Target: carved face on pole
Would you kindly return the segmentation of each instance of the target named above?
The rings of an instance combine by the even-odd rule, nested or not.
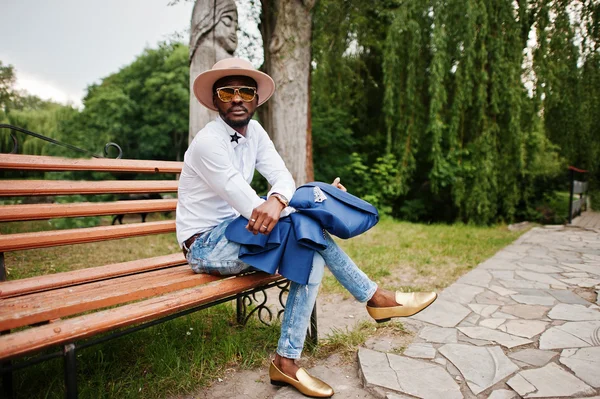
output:
[[[237,36],[238,16],[236,4],[233,0],[196,0],[192,13],[190,45],[190,59],[192,59],[197,47],[201,45],[216,46],[220,47],[228,53],[232,55],[237,46]]]
[[[222,47],[229,53],[233,53],[237,47],[237,27],[238,23],[237,18],[237,11],[227,11],[222,14],[220,19],[214,29],[215,42]]]

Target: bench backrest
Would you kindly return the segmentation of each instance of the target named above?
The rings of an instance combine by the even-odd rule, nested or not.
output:
[[[26,221],[47,219],[148,213],[155,212],[167,212],[175,210],[177,185],[176,174],[181,172],[182,162],[162,161],[101,159],[73,159],[43,156],[35,156],[12,154],[0,154],[0,171],[19,171],[19,175],[26,174],[24,179],[1,179],[0,184],[0,201],[6,202],[9,198],[17,199],[16,204],[1,204],[0,209],[0,222]],[[170,233],[175,231],[174,211],[170,219],[144,223],[133,223],[121,225],[102,225],[93,227],[8,234],[0,234],[0,282],[6,279],[4,267],[4,252],[93,242],[153,234]],[[170,180],[114,180],[114,174],[110,174],[107,180],[78,180],[28,179],[27,173],[32,172],[50,172],[83,172],[102,172],[125,173],[129,176],[140,174],[169,174]],[[90,196],[112,194],[116,196],[131,195],[164,194],[170,192],[172,198],[163,199],[155,195],[156,199],[115,200],[99,202],[86,201],[63,203],[29,203],[33,198],[43,196],[66,196],[83,195]]]

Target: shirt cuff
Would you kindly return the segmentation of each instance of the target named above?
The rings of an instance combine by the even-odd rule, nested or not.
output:
[[[273,186],[267,195],[268,199],[272,194],[277,193],[282,195],[290,202],[295,191],[291,189],[279,186]]]

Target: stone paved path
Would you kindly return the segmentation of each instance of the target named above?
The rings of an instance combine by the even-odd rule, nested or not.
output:
[[[576,226],[587,228],[596,229],[600,229],[600,212],[585,211],[579,216],[572,220],[572,224]]]
[[[600,399],[600,307],[597,293],[600,289],[600,231],[558,226],[533,229],[445,289],[431,307],[412,318],[419,321],[420,329],[413,343],[408,346],[402,355],[362,348],[358,352],[359,368],[365,388],[376,397],[392,399],[413,397],[424,398],[518,398],[593,397]]]

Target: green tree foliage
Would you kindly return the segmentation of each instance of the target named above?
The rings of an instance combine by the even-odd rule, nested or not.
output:
[[[16,81],[16,77],[13,65],[4,65],[0,60],[0,111],[5,113],[10,108],[14,101],[17,94],[14,86]]]
[[[431,0],[423,2],[384,1],[371,3],[368,7],[356,0],[321,0],[316,7],[313,46],[314,65],[312,94],[315,171],[318,179],[328,180],[340,173],[351,190],[363,196],[370,195],[397,215],[428,220],[460,220],[485,223],[531,217],[538,202],[563,179],[566,161],[597,171],[600,135],[592,120],[597,107],[598,59],[596,48],[598,6],[591,1],[531,0]],[[538,33],[532,60],[525,57],[531,32]],[[533,88],[526,89],[523,77],[533,73]],[[383,164],[386,178],[380,179]],[[572,12],[579,4],[580,14]]]
[[[163,43],[156,49],[146,49],[134,62],[102,80],[99,84],[90,86],[84,101],[84,108],[71,122],[64,134],[65,140],[70,143],[83,146],[93,152],[99,152],[107,142],[116,142],[123,150],[123,158],[135,159],[181,160],[187,144],[189,104],[189,71],[187,46],[180,43]]]
[[[39,133],[52,138],[57,138],[66,123],[76,115],[77,111],[70,106],[66,106],[50,101],[43,100],[38,97],[16,89],[16,71],[12,65],[4,66],[0,60],[0,123],[9,124]],[[2,129],[0,133],[0,153],[7,153],[13,151],[13,140],[10,133],[14,135],[18,142],[18,153],[36,155],[43,155],[47,154],[51,145],[47,142],[24,134],[19,132]]]

